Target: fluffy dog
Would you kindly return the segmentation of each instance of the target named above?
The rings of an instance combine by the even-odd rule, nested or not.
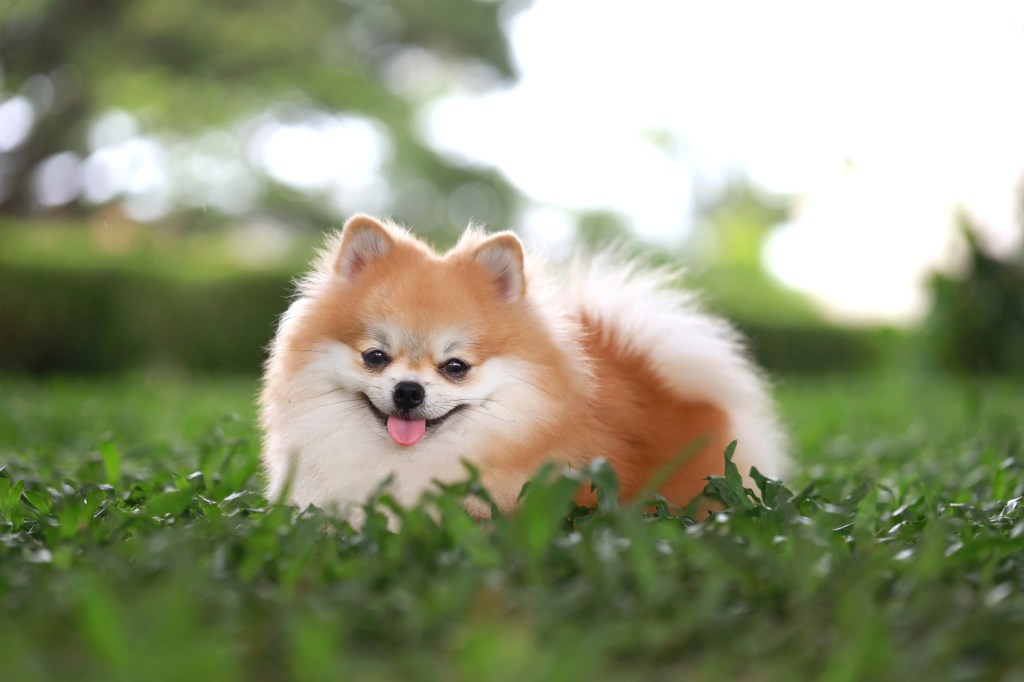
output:
[[[647,271],[604,254],[574,265],[559,281],[549,278],[540,262],[526,257],[520,241],[510,231],[491,235],[469,228],[455,247],[442,255],[397,226],[359,214],[331,238],[282,319],[267,363],[260,403],[265,440],[262,455],[270,498],[340,510],[360,504],[390,475],[391,492],[400,503],[412,504],[435,483],[465,479],[464,461],[474,465],[499,508],[512,511],[524,482],[547,460],[579,468],[602,456],[615,467],[626,499],[646,490],[656,471],[664,474],[657,491],[671,502],[683,506],[701,493],[707,476],[723,473],[723,450],[731,440],[739,440],[734,459],[743,473],[753,465],[766,475],[778,476],[785,467],[781,435],[763,379],[744,353],[738,336],[726,322],[702,312],[692,295],[669,285],[670,273]],[[593,503],[588,489],[579,490],[580,503]]]

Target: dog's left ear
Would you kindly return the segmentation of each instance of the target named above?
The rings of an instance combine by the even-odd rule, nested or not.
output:
[[[524,297],[526,286],[524,266],[524,254],[522,245],[518,238],[510,232],[504,232],[487,238],[474,249],[473,260],[489,273],[501,299],[507,301],[518,301]]]

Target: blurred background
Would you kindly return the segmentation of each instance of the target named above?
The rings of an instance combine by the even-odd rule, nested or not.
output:
[[[755,354],[776,374],[857,371],[897,365],[1024,377],[1024,11],[1019,2],[949,3],[680,2],[607,0],[339,0],[287,3],[252,0],[7,0],[0,4],[0,371],[17,374],[108,373],[142,368],[191,373],[255,373],[296,274],[303,270],[322,234],[356,211],[389,216],[443,247],[470,222],[519,231],[531,245],[558,260],[588,246],[624,241],[641,259],[684,266],[710,307],[726,314],[750,336]]]

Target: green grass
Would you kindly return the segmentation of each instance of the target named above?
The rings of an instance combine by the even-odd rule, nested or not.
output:
[[[458,510],[458,496],[472,489],[471,482],[436,497],[437,517],[420,510],[398,511],[404,527],[392,535],[377,514],[360,533],[319,513],[270,506],[259,496],[251,379],[203,381],[137,376],[115,380],[0,381],[0,678],[7,680],[392,680],[425,679],[548,680],[748,679],[753,680],[1024,680],[1024,481],[1024,392],[1012,384],[971,384],[909,376],[819,379],[781,384],[778,392],[802,471],[783,486],[766,483],[763,504],[722,480],[714,483],[736,508],[698,525],[663,507],[646,516],[639,509],[608,504],[597,512],[572,508],[574,480],[553,476],[534,481],[517,516],[479,524]],[[607,493],[615,487],[606,469],[593,472]]]

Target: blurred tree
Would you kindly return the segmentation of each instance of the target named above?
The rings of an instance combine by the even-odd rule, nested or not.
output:
[[[987,253],[979,241],[977,228],[965,214],[959,217],[960,230],[968,247],[968,262],[964,273],[958,277],[936,274],[931,281],[932,307],[926,327],[934,357],[942,366],[963,372],[1013,374],[1024,377],[1024,249],[1012,259],[1000,260]]]
[[[761,258],[764,245],[771,232],[788,217],[790,206],[787,198],[768,195],[757,189],[745,177],[732,178],[721,190],[700,205],[698,224],[684,252],[694,254],[696,279],[701,286],[709,291],[713,305],[734,318],[771,324],[812,324],[820,322],[821,316],[806,296],[786,287],[765,270]]]
[[[580,242],[595,250],[614,244],[632,244],[636,250],[640,248],[635,237],[621,216],[615,212],[603,210],[584,211],[578,218],[577,229],[577,237]]]
[[[476,218],[506,225],[515,200],[513,189],[495,172],[465,168],[446,160],[429,148],[415,131],[418,106],[468,77],[484,86],[514,77],[501,20],[524,4],[523,0],[484,2],[459,0],[324,0],[283,4],[266,0],[21,0],[0,11],[0,93],[7,101],[18,95],[32,103],[32,132],[24,139],[0,148],[0,213],[24,215],[41,209],[31,180],[45,161],[69,150],[85,158],[91,128],[103,114],[120,110],[131,114],[168,149],[187,140],[198,141],[212,130],[228,131],[242,150],[237,155],[251,166],[240,131],[245,121],[266,113],[287,124],[341,113],[375,121],[386,132],[388,201],[382,202],[394,216],[426,226],[447,224],[446,199],[465,185],[485,186],[492,214]],[[304,190],[300,202],[262,169],[254,169],[263,190],[261,209],[269,203],[287,215],[304,212],[318,222],[325,215],[323,196]],[[346,205],[333,213],[360,208]],[[91,209],[78,202],[78,211]]]
[[[788,199],[768,195],[754,187],[749,181],[743,178],[734,178],[727,183],[724,188],[700,209],[702,224],[698,229],[697,239],[703,239],[710,242],[717,261],[723,265],[738,266],[761,271],[761,254],[764,243],[769,233],[788,217],[790,208]]]

